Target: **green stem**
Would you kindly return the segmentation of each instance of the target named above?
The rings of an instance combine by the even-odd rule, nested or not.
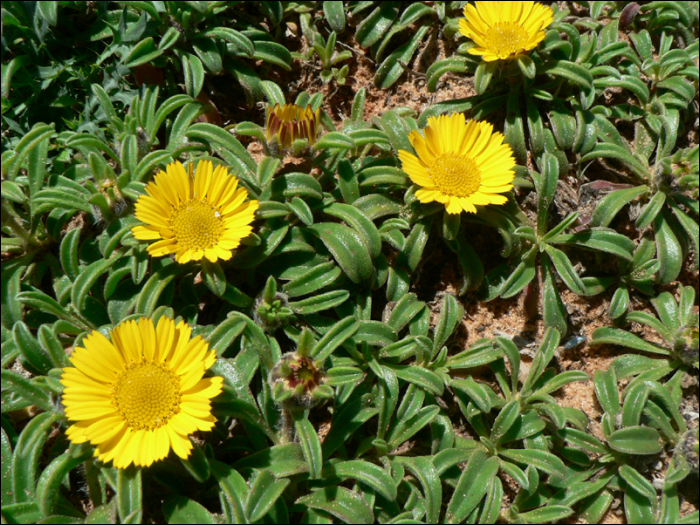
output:
[[[1,219],[2,225],[7,226],[12,230],[15,235],[23,241],[26,247],[31,246],[37,247],[41,245],[21,224],[15,217],[15,214],[8,208],[5,200],[2,200],[1,205]]]
[[[280,443],[284,444],[292,442],[294,437],[294,430],[293,417],[290,411],[282,408],[282,426],[280,439]]]
[[[102,505],[106,498],[105,487],[99,483],[99,469],[95,466],[94,459],[90,458],[85,462],[86,480],[88,489],[92,503],[96,507]]]

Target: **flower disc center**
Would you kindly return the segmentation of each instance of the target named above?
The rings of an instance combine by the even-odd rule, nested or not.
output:
[[[180,412],[180,379],[174,372],[165,365],[147,362],[129,364],[121,374],[112,388],[112,402],[117,410],[133,430],[151,430],[161,427],[176,414]]]
[[[169,220],[169,225],[173,232],[178,244],[188,249],[199,250],[204,250],[212,248],[216,245],[225,229],[223,219],[216,207],[205,200],[192,199],[174,208]]]
[[[467,156],[459,155],[452,152],[446,152],[435,158],[431,165],[427,168],[429,176],[439,191],[446,195],[458,197],[468,197],[479,189],[481,181],[481,173],[475,161]]]
[[[525,28],[513,22],[501,22],[489,28],[485,35],[487,44],[486,47],[491,50],[501,58],[515,55],[527,48],[528,38],[528,34]]]
[[[290,363],[290,367],[292,371],[291,376],[288,381],[290,386],[293,388],[300,384],[303,385],[306,390],[311,390],[321,383],[322,379],[322,375],[319,369],[314,364],[312,360],[305,357],[300,357],[296,363]]]

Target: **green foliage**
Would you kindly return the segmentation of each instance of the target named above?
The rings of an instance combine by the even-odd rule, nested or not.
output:
[[[668,362],[660,361],[667,370],[660,377],[677,367],[698,367],[698,311],[693,312],[693,304],[695,300],[695,291],[690,285],[679,289],[680,300],[676,301],[669,292],[663,292],[651,301],[658,317],[653,316],[646,312],[634,311],[625,314],[623,318],[625,322],[636,322],[647,326],[658,333],[666,344],[662,345],[650,343],[633,333],[618,328],[606,327],[597,329],[593,334],[591,345],[606,344],[615,344],[641,351],[666,356]],[[642,365],[642,368],[630,373],[635,375],[651,371]],[[655,367],[654,360],[650,360],[649,367]]]
[[[462,2],[7,2],[3,4],[2,125],[2,521],[22,523],[259,522],[440,523],[553,522],[573,516],[598,523],[618,497],[629,523],[694,522],[698,513],[679,517],[684,483],[697,473],[697,435],[681,413],[687,375],[698,375],[698,299],[692,286],[667,287],[698,268],[698,146],[687,138],[697,127],[698,8],[688,2],[650,2],[635,12],[611,2],[583,2],[577,15],[559,7],[540,47],[512,61],[482,63],[458,31]],[[224,378],[223,393],[213,400],[214,430],[196,436],[191,456],[181,461],[174,454],[148,468],[116,469],[93,458],[93,446],[68,441],[60,378],[71,352],[93,329],[106,333],[123,320],[165,316],[185,321],[217,351],[212,373]],[[201,158],[226,167],[259,204],[253,231],[228,260],[177,263],[168,257],[152,258],[132,233],[135,203],[156,171],[177,160],[194,165]],[[442,204],[418,202],[415,184],[401,168],[397,151],[413,151],[408,134],[425,126],[429,117],[456,112],[495,124],[519,163],[507,204],[479,208],[477,214],[449,215]],[[608,344],[623,353],[591,378],[602,416],[596,438],[583,411],[561,404],[562,388],[591,379],[583,370],[562,370],[559,354],[572,349],[563,339],[573,326],[565,299],[605,294],[611,323],[594,331],[588,353]],[[318,141],[298,140],[284,159],[269,154],[257,102],[284,105],[289,85],[302,68],[319,77],[297,94],[295,104],[321,110]],[[525,314],[543,327],[534,355],[514,337],[483,338],[469,344],[461,323],[474,303],[518,297]],[[405,106],[371,115],[366,102],[390,95],[400,80],[420,78],[428,91],[441,91],[447,76],[474,83],[476,96],[425,106],[420,114]],[[372,69],[374,86],[355,89],[351,106],[335,108],[334,89],[349,91],[358,60]],[[456,268],[453,292],[435,293],[435,267]],[[671,458],[665,478],[654,484],[644,465],[664,454]],[[454,54],[428,64],[426,57],[439,38]],[[639,323],[656,332],[660,340],[640,335]],[[263,143],[263,158],[251,154],[255,140]],[[566,205],[566,188],[572,188],[577,202]],[[221,128],[222,114],[236,123]]]

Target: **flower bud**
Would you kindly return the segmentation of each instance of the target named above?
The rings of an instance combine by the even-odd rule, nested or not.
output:
[[[322,368],[321,363],[309,357],[310,343],[313,339],[309,330],[303,330],[299,340],[299,350],[285,354],[269,374],[268,381],[271,387],[274,401],[279,404],[285,409],[291,411],[303,410],[317,405],[325,400],[333,397],[333,389],[325,384],[326,375]]]
[[[274,107],[268,106],[266,120],[266,137],[270,151],[274,153],[280,150],[287,150],[291,148],[294,142],[300,139],[306,139],[310,146],[314,144],[318,134],[320,122],[320,108],[315,111],[309,106],[301,107],[294,104],[288,104],[281,106],[277,103]]]

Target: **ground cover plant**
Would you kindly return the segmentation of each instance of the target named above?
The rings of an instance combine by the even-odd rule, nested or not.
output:
[[[565,522],[698,523],[698,6],[692,2],[150,2],[62,2],[2,3],[2,314],[2,523],[522,523]]]

